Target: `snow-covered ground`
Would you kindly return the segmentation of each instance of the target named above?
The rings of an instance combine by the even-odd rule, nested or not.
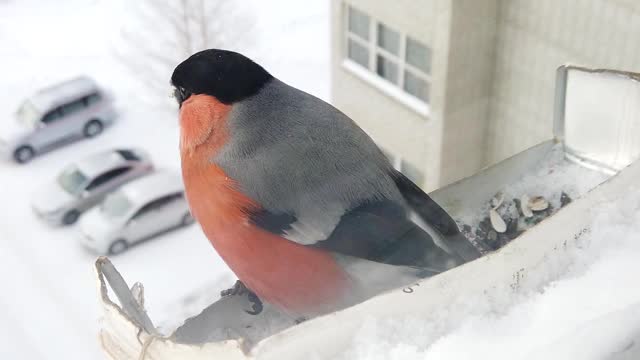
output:
[[[92,152],[119,146],[139,146],[148,150],[160,168],[179,169],[177,119],[175,110],[165,105],[169,99],[148,98],[145,86],[133,78],[131,72],[113,56],[114,41],[119,41],[119,21],[128,1],[91,0],[40,1],[32,0],[0,1],[0,76],[3,84],[0,99],[0,121],[13,121],[12,114],[23,99],[41,87],[81,74],[91,75],[116,94],[121,115],[116,124],[95,140],[79,142],[37,158],[31,163],[21,166],[2,160],[0,166],[0,291],[0,359],[101,359],[97,335],[100,318],[92,266],[96,255],[87,252],[77,240],[77,228],[52,228],[38,221],[31,212],[29,201],[34,189],[49,180],[67,163]],[[252,0],[260,36],[250,54],[279,78],[327,100],[329,87],[328,48],[328,2],[301,2],[292,0],[264,1]],[[174,309],[177,300],[203,289],[229,286],[235,280],[195,225],[147,242],[112,260],[129,282],[140,281],[145,284],[146,296],[154,300],[147,304],[151,317],[162,325],[167,308]]]

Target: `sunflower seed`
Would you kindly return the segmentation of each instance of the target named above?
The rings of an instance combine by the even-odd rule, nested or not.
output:
[[[541,211],[546,210],[549,206],[549,205],[548,201],[544,199],[545,198],[541,196],[537,196],[532,198],[531,198],[529,202],[529,207],[534,211]]]
[[[494,230],[499,233],[503,233],[505,232],[507,227],[505,222],[495,209],[490,209],[490,212],[489,210],[491,224]]]
[[[521,196],[520,201],[520,209],[525,218],[529,218],[533,216],[533,214],[530,207],[530,200],[527,194]]]
[[[492,209],[496,209],[501,206],[504,200],[504,194],[501,192],[497,192],[491,200],[491,206],[494,208]]]

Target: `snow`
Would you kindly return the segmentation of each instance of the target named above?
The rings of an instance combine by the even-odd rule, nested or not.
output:
[[[565,158],[562,144],[556,144],[535,168],[531,169],[518,180],[500,191],[505,195],[502,207],[525,194],[530,197],[543,196],[553,208],[559,209],[561,205],[561,192],[565,192],[572,199],[579,198],[611,176],[601,172],[581,166],[576,163]],[[486,203],[481,209],[468,208],[456,216],[461,223],[476,226],[488,213],[491,198]]]
[[[93,264],[96,256],[81,247],[76,228],[53,228],[37,220],[31,211],[29,203],[34,191],[49,180],[69,162],[94,152],[120,146],[136,146],[148,150],[158,168],[179,170],[177,117],[175,107],[166,106],[172,98],[151,98],[143,82],[137,81],[114,54],[114,42],[120,41],[119,28],[121,13],[127,9],[127,1],[86,0],[44,1],[22,0],[0,2],[0,57],[2,61],[0,72],[5,91],[0,99],[0,121],[9,121],[22,100],[41,88],[83,74],[90,75],[115,94],[121,117],[98,138],[75,143],[37,158],[31,163],[21,167],[2,158],[0,165],[0,196],[4,205],[0,207],[0,279],[3,289],[0,293],[0,358],[23,359],[57,358],[102,359],[98,341],[100,311],[96,294]],[[164,329],[176,325],[176,319],[194,315],[181,310],[183,303],[205,304],[211,300],[195,294],[206,293],[213,297],[222,288],[231,286],[235,280],[196,225],[164,235],[111,259],[131,286],[136,280],[144,283],[150,317]],[[266,2],[253,0],[249,9],[255,11],[260,37],[249,54],[279,78],[324,99],[328,99],[329,84],[328,31],[328,3],[282,0]]]
[[[486,232],[477,245],[481,248],[488,246],[493,251],[499,245],[526,230],[544,218],[552,215],[562,207],[561,197],[563,193],[570,199],[574,200],[583,196],[589,191],[609,178],[609,174],[582,166],[573,161],[566,159],[563,144],[559,143],[554,145],[541,161],[534,167],[530,169],[517,180],[500,190],[501,194],[496,194],[493,199],[486,199],[485,203],[478,207],[469,207],[453,215],[460,226],[463,226],[463,231],[472,241],[476,241],[477,230],[481,222],[489,217],[489,213],[493,200],[502,198],[503,200],[496,210],[502,219],[507,222],[512,219],[517,225],[511,234],[509,230],[507,236],[499,235],[496,241],[487,240]],[[534,217],[528,220],[523,216],[519,214],[520,210],[518,205],[524,194],[531,199],[541,195],[550,205],[548,209],[539,213],[534,213]],[[464,225],[468,225],[471,230],[465,230]]]
[[[487,299],[475,302],[469,309],[463,310],[467,314],[451,313],[451,309],[443,309],[442,323],[426,323],[417,318],[369,319],[356,335],[354,344],[344,355],[343,359],[421,359],[440,360],[477,359],[534,359],[538,358],[557,359],[600,359],[615,348],[618,340],[633,335],[637,336],[640,325],[640,287],[635,286],[640,269],[640,240],[637,234],[640,230],[640,188],[630,189],[629,196],[615,203],[603,204],[594,217],[591,231],[584,239],[589,246],[573,251],[571,265],[560,277],[537,292],[513,297],[506,305]],[[603,320],[615,315],[616,311],[624,311],[622,321],[609,322],[606,333],[600,332]],[[586,328],[600,335],[587,337]],[[446,322],[459,324],[450,328],[441,324]],[[548,355],[535,356],[541,352]],[[456,321],[447,321],[453,317]]]

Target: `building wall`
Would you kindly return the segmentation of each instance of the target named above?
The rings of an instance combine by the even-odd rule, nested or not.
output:
[[[438,185],[442,186],[477,172],[485,163],[486,136],[489,122],[489,113],[495,56],[495,43],[498,0],[453,0],[451,4],[451,14],[447,72],[445,83],[446,89],[442,136],[441,177]]]
[[[393,2],[381,0],[332,0],[332,97],[333,103],[363,127],[381,147],[405,159],[424,173],[425,181],[420,185],[428,191],[472,174],[480,169],[552,137],[553,121],[553,103],[556,68],[566,62],[593,67],[606,67],[640,72],[640,0],[581,0],[567,1],[545,0],[398,0]],[[430,102],[428,116],[417,113],[343,66],[344,51],[343,4],[350,4],[393,28],[407,33],[428,45],[432,51]]]
[[[449,14],[450,8],[448,0],[423,1],[415,0],[399,0],[391,2],[382,0],[332,0],[332,100],[334,105],[352,118],[383,148],[401,157],[423,172],[424,182],[419,185],[428,190],[436,188],[439,184],[440,174],[440,156],[442,124],[441,117],[444,104],[448,41]],[[430,115],[426,116],[399,102],[343,66],[344,54],[344,4],[349,4],[392,27],[408,34],[428,45],[432,51],[430,101]]]
[[[630,0],[581,0],[567,1],[545,0],[501,0],[498,9],[499,18],[497,32],[495,76],[493,86],[487,146],[487,163],[494,163],[552,136],[554,83],[556,68],[566,62],[593,67],[605,67],[640,72],[640,1]]]

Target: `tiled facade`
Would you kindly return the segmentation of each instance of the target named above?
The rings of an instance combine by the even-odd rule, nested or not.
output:
[[[555,78],[555,70],[560,64],[571,63],[593,67],[601,67],[635,71],[640,71],[640,1],[628,0],[589,0],[567,1],[541,0],[506,0],[500,1],[496,48],[496,60],[488,136],[487,163],[493,163],[552,136],[553,94]]]
[[[629,0],[587,0],[565,1],[541,0],[403,0],[391,2],[380,0],[332,0],[333,25],[332,84],[334,104],[354,119],[386,150],[408,162],[423,173],[421,187],[431,190],[476,172],[482,167],[505,158],[551,136],[555,69],[567,62],[596,67],[610,67],[635,71],[640,71],[640,2]],[[353,6],[388,26],[421,41],[431,49],[431,83],[427,115],[403,103],[344,63],[345,8]]]

